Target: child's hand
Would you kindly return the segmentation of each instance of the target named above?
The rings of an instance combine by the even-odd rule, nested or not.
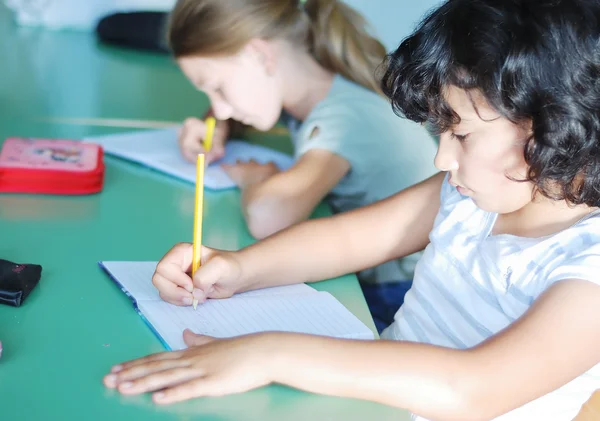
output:
[[[152,279],[154,286],[158,289],[160,296],[163,300],[176,305],[191,305],[194,298],[203,303],[208,298],[226,298],[231,296],[241,288],[241,268],[233,252],[229,252],[212,249],[206,247],[202,247],[201,267],[196,271],[194,283],[190,277],[193,254],[193,245],[189,243],[181,243],[174,246],[159,262]]]
[[[217,120],[213,137],[211,151],[206,153],[202,143],[206,133],[206,125],[204,121],[193,117],[185,120],[179,134],[178,142],[182,154],[186,160],[195,163],[198,154],[205,153],[205,162],[208,164],[223,157],[225,153],[224,145],[229,132],[228,122]]]
[[[105,387],[114,388],[125,395],[134,395],[149,392],[160,391],[153,394],[153,400],[161,405],[203,396],[220,396],[248,391],[271,383],[272,348],[276,342],[270,334],[258,334],[229,339],[216,339],[205,336],[195,335],[187,329],[184,333],[184,341],[191,348],[181,351],[160,353],[112,367],[111,373],[104,377]]]
[[[234,165],[226,164],[222,164],[221,166],[238,187],[243,189],[249,185],[262,182],[281,171],[279,169],[274,163],[270,162],[266,164],[261,164],[253,160],[242,162],[239,160]]]

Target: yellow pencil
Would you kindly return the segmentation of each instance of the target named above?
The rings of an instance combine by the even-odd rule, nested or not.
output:
[[[213,137],[216,124],[216,120],[215,118],[211,116],[212,117],[207,117],[205,121],[206,127],[206,132],[203,144],[204,148],[206,152],[210,152],[212,145]]]
[[[204,190],[204,180],[205,158],[204,154],[199,154],[197,160],[196,189],[195,203],[194,220],[193,250],[192,271],[192,278],[201,265],[202,239],[203,202]],[[199,301],[193,296],[193,307],[195,311]]]

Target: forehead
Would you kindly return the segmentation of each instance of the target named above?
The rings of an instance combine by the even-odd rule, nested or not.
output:
[[[461,88],[452,85],[448,85],[443,90],[443,95],[445,100],[448,104],[460,118],[462,122],[489,122],[502,117],[497,111],[491,108],[483,96],[479,91],[473,90],[467,91]]]
[[[197,86],[202,86],[211,81],[227,74],[231,71],[235,63],[235,57],[233,56],[207,57],[199,56],[191,56],[187,57],[182,57],[177,59],[177,63],[185,75],[189,79]]]

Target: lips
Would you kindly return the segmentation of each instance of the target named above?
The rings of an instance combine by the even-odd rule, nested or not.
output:
[[[468,195],[468,194],[473,191],[457,183],[452,180],[452,177],[450,177],[448,181],[450,185],[451,185],[456,188],[461,195]]]

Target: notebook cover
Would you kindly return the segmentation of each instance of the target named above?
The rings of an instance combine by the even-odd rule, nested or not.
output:
[[[99,267],[103,270],[116,285],[122,290],[132,302],[134,309],[151,331],[168,351],[172,351],[171,347],[168,344],[165,340],[143,314],[140,310],[137,301],[130,293],[113,275],[108,268],[106,268],[102,262],[98,262]]]

